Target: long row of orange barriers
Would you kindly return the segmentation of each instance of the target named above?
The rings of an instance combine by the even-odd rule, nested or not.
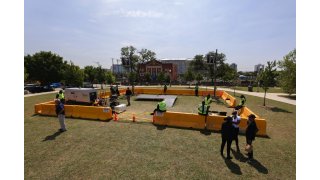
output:
[[[226,116],[214,115],[204,116],[192,113],[176,112],[167,111],[167,112],[159,115],[155,114],[153,118],[153,123],[157,125],[166,125],[175,127],[179,127],[201,129],[215,130],[217,131],[221,130],[221,126],[223,121]],[[81,118],[85,119],[108,120],[113,118],[112,111],[110,107],[89,106],[69,105],[65,105],[65,109],[66,117]],[[261,136],[267,136],[266,129],[267,124],[265,119],[260,118],[259,116],[254,113],[247,107],[243,107],[239,114],[241,118],[240,126],[240,131],[244,131],[246,127],[247,117],[251,114],[255,114],[256,118],[256,123],[259,130],[257,134]],[[54,116],[56,116],[55,111],[55,106],[53,101],[42,103],[35,105],[35,114]],[[226,104],[230,107],[236,107],[236,99],[225,91],[217,90],[215,95],[224,100]],[[152,88],[135,88],[135,94],[164,94],[163,90],[159,88],[158,89]],[[172,95],[195,95],[194,90],[190,89],[181,90],[175,89],[168,89],[165,94]],[[203,90],[199,90],[198,94],[201,96],[205,96],[208,94],[213,95],[213,90],[207,91]],[[100,92],[99,97],[105,98],[110,96],[110,92]],[[125,94],[125,89],[118,90],[121,95]]]

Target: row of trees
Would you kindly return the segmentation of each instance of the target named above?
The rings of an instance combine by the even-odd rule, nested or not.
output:
[[[86,81],[92,83],[111,83],[115,82],[115,78],[111,72],[105,71],[99,64],[97,67],[91,66],[86,66],[82,69],[71,61],[66,61],[60,56],[49,51],[49,52],[42,51],[31,55],[26,55],[24,58],[24,67],[25,65],[24,74],[24,80],[32,82],[39,81],[42,85],[49,84],[55,82],[62,82],[67,85],[78,86],[82,86],[83,82]]]

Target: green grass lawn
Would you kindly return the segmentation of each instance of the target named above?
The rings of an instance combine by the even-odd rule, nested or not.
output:
[[[219,154],[221,139],[221,135],[217,133],[204,134],[197,130],[173,128],[169,127],[159,128],[148,122],[138,123],[123,120],[118,122],[111,121],[107,122],[66,118],[68,131],[64,133],[57,133],[59,125],[57,117],[33,116],[34,104],[47,101],[53,99],[53,94],[30,97],[25,97],[24,145],[25,149],[24,170],[26,179],[149,179],[153,178],[160,179],[231,179],[235,178],[246,179],[295,179],[296,172],[296,107],[291,105],[267,99],[267,108],[262,106],[263,99],[247,95],[247,106],[254,112],[267,120],[267,132],[270,138],[262,138],[258,137],[254,143],[256,161],[250,164],[244,161],[243,154],[233,154],[234,159],[226,162]],[[201,101],[201,97],[179,96],[171,111],[196,112],[196,106]],[[127,114],[136,113],[138,122],[141,114],[145,114],[142,118],[148,119],[152,117],[147,114],[155,108],[156,102],[148,101],[132,101],[132,106],[128,107]],[[212,110],[226,111],[230,113],[232,109],[228,109],[222,104],[212,104]],[[244,149],[245,137],[240,135],[240,146]]]

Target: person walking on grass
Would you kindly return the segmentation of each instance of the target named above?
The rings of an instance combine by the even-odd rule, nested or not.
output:
[[[167,89],[167,85],[165,83],[164,88],[164,94],[166,94]]]
[[[195,89],[195,96],[198,96],[198,91],[199,89],[198,84],[196,84]]]
[[[252,144],[255,139],[256,133],[258,132],[258,128],[257,128],[255,120],[256,116],[253,114],[251,114],[248,116],[247,127],[245,132],[246,136],[246,141],[247,145],[246,146],[246,150],[248,153],[248,159],[249,161],[253,159],[253,144]]]
[[[64,103],[64,99],[61,100],[57,99],[55,100],[56,114],[57,114],[61,129],[60,127],[59,131],[62,132],[67,131],[65,124],[65,112]]]
[[[132,91],[128,88],[130,87],[127,87],[126,94],[125,93],[127,100],[127,104],[128,102],[127,106],[130,106],[131,105],[130,100],[131,95],[132,97]]]
[[[225,144],[227,143],[227,159],[232,159],[232,156],[231,158],[230,153],[232,141],[234,137],[234,126],[232,124],[232,117],[228,116],[225,119],[224,117],[224,122],[222,124],[221,130],[221,134],[222,140],[220,152],[222,157],[223,156],[224,158],[223,152]]]

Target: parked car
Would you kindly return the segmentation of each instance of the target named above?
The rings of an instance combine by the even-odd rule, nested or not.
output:
[[[54,88],[59,88],[63,85],[59,82],[55,83],[52,83],[50,86]]]
[[[42,86],[34,84],[27,84],[24,88],[24,90],[26,90],[31,93],[35,93],[44,92],[54,91],[54,87],[53,89],[50,85]]]

